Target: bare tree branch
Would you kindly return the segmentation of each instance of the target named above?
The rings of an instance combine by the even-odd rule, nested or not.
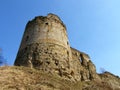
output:
[[[6,60],[4,58],[2,54],[3,52],[1,48],[0,49],[0,66],[6,64]]]

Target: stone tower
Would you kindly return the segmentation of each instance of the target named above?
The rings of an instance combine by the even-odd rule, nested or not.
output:
[[[25,66],[38,69],[41,70],[53,73],[56,73],[62,76],[63,75],[68,73],[69,75],[70,71],[70,62],[72,57],[71,52],[71,51],[67,35],[66,31],[66,27],[65,26],[58,16],[57,16],[53,14],[49,14],[45,17],[41,16],[35,17],[36,18],[31,21],[30,20],[26,26],[22,41],[20,47],[14,64],[18,66]]]
[[[32,20],[28,22],[28,23],[26,26],[22,41],[20,47],[14,64],[17,66],[26,66],[32,68],[38,69],[38,70],[47,72],[58,75],[59,76],[63,78],[70,79],[74,81],[86,81],[98,78],[94,64],[91,62],[90,58],[87,54],[70,47],[67,35],[66,28],[62,21],[61,21],[59,17],[53,14],[48,14],[47,16],[43,17],[44,16],[39,16]]]

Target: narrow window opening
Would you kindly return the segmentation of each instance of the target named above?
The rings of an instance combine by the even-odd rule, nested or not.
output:
[[[69,42],[67,40],[67,45],[69,45]]]
[[[67,51],[67,55],[69,56],[69,51]]]
[[[48,25],[47,21],[45,24]]]
[[[80,54],[80,59],[82,64],[84,59],[82,54]]]
[[[82,62],[81,55],[79,58],[80,62]]]

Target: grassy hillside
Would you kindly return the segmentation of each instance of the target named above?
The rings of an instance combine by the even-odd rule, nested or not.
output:
[[[32,69],[25,67],[21,67],[13,66],[11,67],[7,66],[3,66],[5,67],[0,67],[0,90],[112,90],[114,89],[110,86],[109,83],[103,81],[91,81],[77,82],[73,82],[69,80],[61,79],[60,77],[53,75],[49,73],[46,73],[41,71],[41,72],[38,70]],[[120,89],[115,89],[113,90],[120,90]],[[102,80],[104,78],[100,79]],[[104,76],[100,76],[102,77]],[[118,84],[117,86],[119,86]]]
[[[0,90],[69,90],[73,88],[74,86],[75,85],[70,81],[61,79],[60,77],[54,76],[54,75],[43,72],[40,72],[37,70],[24,67],[20,67],[15,66],[11,67],[1,67],[0,70],[0,85],[1,89]],[[74,90],[79,90],[81,89],[77,89],[77,88]],[[75,86],[77,86],[78,88],[79,84],[78,86],[76,84]]]

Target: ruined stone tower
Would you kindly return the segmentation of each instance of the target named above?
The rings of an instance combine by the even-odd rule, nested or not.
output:
[[[47,72],[58,75],[59,76],[64,78],[71,79],[77,81],[83,80],[84,81],[93,79],[97,77],[96,70],[94,65],[91,61],[88,55],[75,49],[71,47],[70,47],[67,35],[66,28],[62,21],[61,21],[59,17],[53,14],[49,14],[46,16],[39,16],[32,20],[28,22],[28,23],[26,26],[22,41],[20,47],[14,64],[17,66],[25,66]]]
[[[26,26],[26,28],[23,37],[16,60],[15,61],[15,65],[20,66],[26,66],[38,69],[45,71],[49,71],[54,73],[54,72],[62,75],[63,72],[69,72],[70,68],[71,52],[69,43],[66,31],[66,27],[65,26],[58,16],[52,14],[48,14],[48,16],[44,17],[43,16],[39,16],[34,19],[31,22],[30,20]]]

